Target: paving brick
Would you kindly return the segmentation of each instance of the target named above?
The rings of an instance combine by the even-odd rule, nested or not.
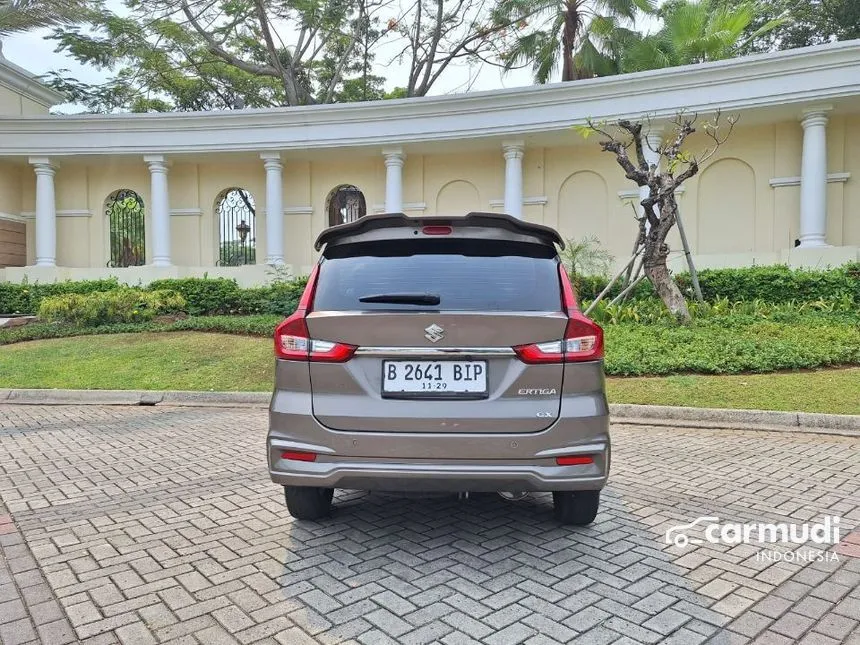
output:
[[[406,633],[413,629],[412,625],[385,609],[381,608],[371,612],[364,616],[366,620],[380,629],[389,636],[396,637]]]
[[[814,626],[813,631],[818,632],[830,637],[841,640],[847,638],[850,633],[858,626],[858,620],[860,617],[850,618],[834,614],[829,614],[825,616]]]
[[[117,628],[115,632],[122,645],[154,645],[158,642],[147,627],[143,622],[137,622]]]
[[[666,635],[672,633],[685,623],[692,619],[690,616],[670,608],[667,608],[643,623],[642,627],[660,634]]]
[[[795,637],[799,634],[803,634],[816,622],[812,619],[794,612],[790,612],[785,614],[770,626],[769,630],[788,636]]]
[[[504,628],[485,638],[484,641],[488,645],[519,645],[529,638],[537,633],[537,630],[522,623],[515,623]]]
[[[75,633],[68,621],[64,618],[60,618],[53,621],[43,623],[37,626],[37,632],[44,643],[55,645],[64,645],[76,642],[77,638]]]
[[[37,635],[30,621],[25,618],[9,621],[3,621],[0,625],[0,642],[4,645],[22,645],[36,639]]]

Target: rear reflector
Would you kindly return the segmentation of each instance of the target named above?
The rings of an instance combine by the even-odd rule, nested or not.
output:
[[[564,466],[585,465],[594,463],[593,457],[586,455],[578,455],[574,456],[565,456],[557,457],[556,460],[557,465]]]
[[[309,452],[293,451],[284,451],[281,456],[282,459],[293,460],[297,461],[310,462],[314,462],[317,456],[316,453]]]
[[[426,235],[447,235],[451,234],[453,230],[451,226],[441,225],[430,225],[422,227],[422,232]]]

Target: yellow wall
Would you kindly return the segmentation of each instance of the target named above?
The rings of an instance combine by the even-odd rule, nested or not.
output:
[[[699,175],[688,181],[678,201],[693,253],[712,265],[776,261],[798,236],[799,186],[771,187],[771,178],[799,177],[802,135],[798,121],[737,128],[728,143],[703,164]],[[628,257],[636,231],[631,200],[618,195],[636,188],[623,174],[611,154],[601,152],[594,141],[567,147],[526,146],[524,162],[525,219],[557,227],[565,238],[596,237],[618,260]],[[220,237],[215,209],[217,197],[227,188],[240,187],[250,191],[257,206],[256,235],[258,262],[266,257],[267,210],[264,166],[256,156],[213,155],[205,163],[173,157],[169,172],[173,261],[179,266],[214,266]],[[150,200],[149,173],[142,159],[129,158],[84,164],[76,160],[62,161],[56,176],[58,220],[58,262],[69,267],[104,267],[109,257],[109,229],[104,202],[111,192],[124,187],[140,193],[148,214]],[[352,184],[364,191],[368,212],[385,201],[385,169],[381,153],[341,158],[334,150],[323,160],[284,159],[283,178],[284,240],[286,263],[303,272],[314,262],[313,240],[328,223],[327,202],[330,192],[339,185]],[[403,170],[403,198],[409,214],[454,214],[477,210],[501,211],[498,203],[504,196],[504,158],[500,149],[446,154],[408,153]],[[832,118],[828,127],[829,173],[852,173],[848,181],[828,184],[828,242],[835,246],[860,246],[860,115]],[[35,210],[35,179],[29,165],[0,164],[0,212],[16,214]],[[692,138],[687,149],[696,153],[708,144],[702,136]],[[28,263],[33,261],[33,225],[28,221]],[[676,230],[669,239],[673,250],[681,250]],[[150,220],[147,215],[146,236],[151,239]],[[147,260],[151,262],[151,245],[147,243]]]
[[[842,193],[842,231],[841,244],[846,245],[860,246],[860,115],[854,115],[844,120],[844,134],[842,150],[841,170],[851,173],[851,178],[845,183],[838,185]],[[831,189],[835,185],[831,184]],[[840,162],[837,158],[836,163]]]
[[[8,163],[0,163],[0,213],[19,215],[22,209],[22,171],[21,167]]]
[[[49,111],[48,107],[36,102],[5,86],[0,85],[0,115],[9,116],[26,116],[47,114]]]

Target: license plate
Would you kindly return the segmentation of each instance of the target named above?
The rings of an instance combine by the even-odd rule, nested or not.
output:
[[[487,361],[383,361],[383,375],[382,388],[383,394],[468,395],[487,394]]]

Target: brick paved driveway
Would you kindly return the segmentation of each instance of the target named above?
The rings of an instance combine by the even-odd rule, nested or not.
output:
[[[666,527],[706,514],[732,521],[802,521],[828,514],[841,515],[845,529],[860,525],[860,440],[817,435],[615,427],[613,472],[596,525],[575,531],[554,526],[547,496],[511,504],[489,494],[465,501],[448,498],[414,500],[339,492],[335,517],[325,523],[293,523],[285,511],[280,488],[268,482],[264,461],[265,412],[258,409],[0,406],[0,640],[5,645],[42,641],[50,645],[79,641],[90,643],[344,643],[544,644],[561,643],[792,643],[860,643],[860,556],[860,546],[845,544],[839,562],[779,563],[756,561],[754,547],[699,545],[680,550],[662,543]]]

